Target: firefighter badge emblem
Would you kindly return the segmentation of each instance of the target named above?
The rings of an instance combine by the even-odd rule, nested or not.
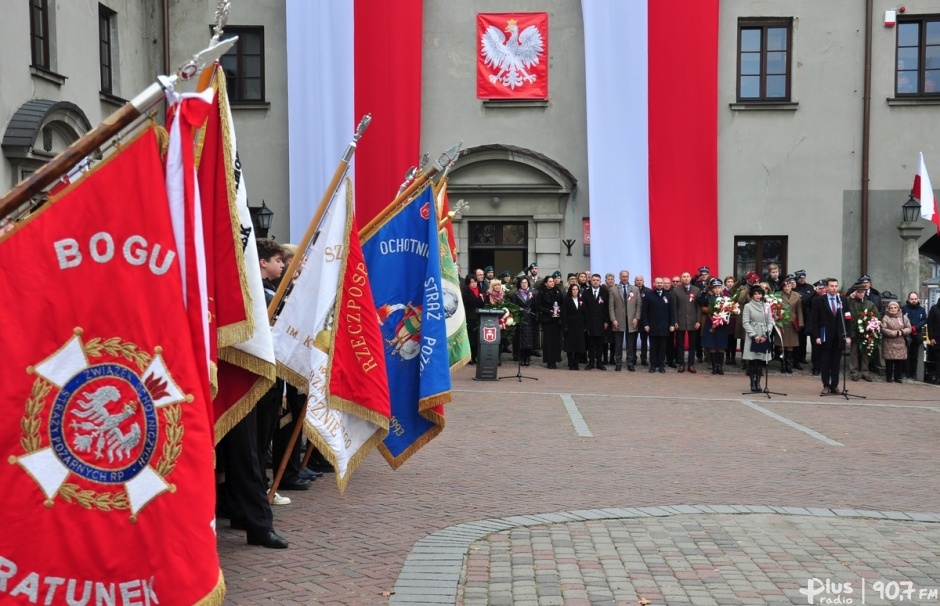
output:
[[[144,506],[165,491],[174,491],[175,487],[167,481],[182,450],[181,404],[194,400],[191,395],[184,394],[174,381],[160,346],[151,354],[119,338],[82,340],[82,329],[75,329],[75,335],[51,356],[26,370],[36,376],[21,423],[23,433],[20,442],[25,454],[10,457],[10,462],[17,464],[36,482],[46,497],[45,506],[52,507],[57,496],[66,502],[104,511],[129,509],[132,522]]]

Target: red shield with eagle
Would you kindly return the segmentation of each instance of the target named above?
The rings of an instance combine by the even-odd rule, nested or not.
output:
[[[483,341],[490,343],[496,342],[498,334],[496,327],[483,327]]]

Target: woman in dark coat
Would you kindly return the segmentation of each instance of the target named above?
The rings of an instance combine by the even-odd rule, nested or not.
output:
[[[705,310],[701,341],[701,347],[709,352],[712,365],[712,374],[723,375],[724,353],[727,346],[730,332],[730,323],[716,326],[712,323],[711,308],[719,296],[723,296],[724,284],[721,279],[713,278],[709,285],[709,289],[701,292],[697,299],[697,303]]]
[[[580,354],[586,353],[585,335],[587,324],[585,308],[579,299],[580,291],[579,285],[571,285],[568,289],[562,308],[562,322],[564,333],[565,350],[568,357],[568,366],[570,370],[579,370],[578,359]]]
[[[535,295],[530,289],[528,278],[523,276],[517,280],[516,289],[510,297],[510,301],[520,308],[520,320],[514,336],[515,345],[518,349],[522,366],[529,366],[531,354],[533,348],[534,320],[532,313]]]
[[[471,357],[470,364],[476,364],[477,362],[479,344],[479,311],[484,305],[483,300],[479,293],[477,282],[473,273],[471,273],[466,276],[464,283],[461,288],[462,297],[466,315],[466,319],[468,338],[470,341]]]
[[[540,320],[542,327],[542,357],[548,369],[557,369],[557,362],[561,361],[561,334],[562,326],[561,309],[564,297],[556,285],[552,277],[546,277],[541,292],[537,295],[535,304],[540,314]]]

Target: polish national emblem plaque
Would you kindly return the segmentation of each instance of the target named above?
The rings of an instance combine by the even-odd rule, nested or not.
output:
[[[128,509],[134,522],[141,509],[164,492],[176,490],[168,480],[182,451],[181,405],[194,400],[175,383],[162,347],[156,347],[152,354],[119,337],[82,339],[82,329],[75,329],[75,335],[52,355],[26,370],[35,377],[20,425],[23,431],[20,442],[25,454],[10,457],[10,462],[18,464],[36,483],[46,496],[45,505],[52,508],[57,497],[65,502],[103,511]]]

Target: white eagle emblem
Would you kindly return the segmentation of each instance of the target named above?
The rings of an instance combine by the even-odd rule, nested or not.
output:
[[[140,443],[141,431],[139,423],[132,423],[126,434],[121,431],[120,424],[135,414],[137,407],[136,402],[129,402],[124,405],[121,411],[111,415],[106,408],[107,403],[119,401],[120,392],[114,386],[104,386],[91,393],[86,392],[82,394],[86,399],[75,402],[81,410],[71,410],[72,415],[81,419],[88,419],[81,422],[72,421],[71,426],[76,432],[73,438],[73,445],[78,452],[89,452],[95,441],[95,459],[100,459],[104,456],[103,449],[107,449],[108,462],[121,461],[130,456],[131,450]]]
[[[544,43],[540,31],[533,25],[526,27],[520,35],[516,19],[509,19],[505,31],[510,33],[508,41],[496,26],[488,26],[481,38],[481,47],[485,65],[498,69],[498,73],[489,75],[489,81],[495,84],[499,82],[512,90],[526,82],[535,83],[536,76],[525,71],[539,64],[540,56],[544,51]]]

